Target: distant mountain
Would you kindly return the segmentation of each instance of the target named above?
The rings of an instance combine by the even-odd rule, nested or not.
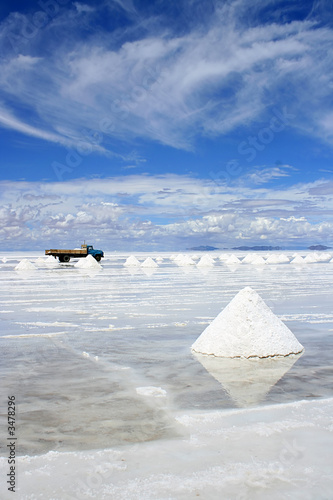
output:
[[[278,246],[277,247],[267,246],[255,246],[251,247],[245,246],[241,246],[239,247],[235,247],[231,248],[234,250],[249,251],[267,251],[278,250],[282,250],[282,248]]]
[[[324,245],[314,245],[309,247],[308,248],[308,249],[313,250],[319,250],[317,251],[326,250],[331,248],[333,247],[329,247]]]
[[[211,251],[218,250],[218,248],[217,247],[209,246],[199,246],[195,247],[187,248],[187,250],[196,251]]]

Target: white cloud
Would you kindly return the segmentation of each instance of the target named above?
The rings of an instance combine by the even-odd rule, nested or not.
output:
[[[1,123],[27,134],[53,141],[57,131],[62,140],[78,137],[81,127],[100,130],[102,121],[109,120],[107,135],[128,140],[137,137],[147,138],[179,148],[191,149],[196,135],[223,135],[241,126],[247,126],[255,120],[265,121],[269,112],[268,104],[287,108],[295,117],[289,125],[303,131],[325,137],[328,142],[333,142],[331,130],[332,117],[327,110],[330,100],[333,79],[332,68],[333,33],[327,27],[316,25],[314,20],[297,21],[281,24],[276,22],[256,23],[245,1],[217,2],[215,13],[198,24],[180,34],[160,26],[153,15],[144,35],[132,36],[143,21],[130,1],[118,0],[117,4],[131,16],[130,38],[117,32],[106,37],[101,28],[82,41],[79,30],[81,14],[94,17],[95,10],[83,3],[75,2],[76,9],[70,11],[63,9],[30,39],[21,36],[22,54],[18,56],[8,49],[8,32],[18,34],[27,18],[20,14],[13,15],[0,26],[0,44],[6,55],[0,65],[0,80],[3,100],[10,101],[15,97],[18,105],[28,108],[35,117],[35,126],[20,125],[14,120]],[[44,43],[53,48],[52,55],[37,56]],[[249,24],[241,21],[248,16]],[[65,31],[66,37],[59,36]],[[14,110],[8,110],[14,116]]]
[[[320,190],[325,183],[321,181],[307,184],[300,184],[276,191],[261,187],[251,188],[244,186],[217,186],[213,181],[169,174],[156,176],[144,176],[134,175],[106,179],[80,180],[52,183],[0,182],[0,233],[4,248],[15,248],[29,244],[45,246],[52,244],[79,244],[82,238],[97,238],[107,248],[112,247],[122,249],[141,248],[154,243],[161,248],[185,247],[210,241],[214,246],[223,245],[236,246],[244,241],[254,244],[263,239],[271,243],[286,245],[291,243],[308,244],[315,242],[331,242],[333,226],[333,193]]]

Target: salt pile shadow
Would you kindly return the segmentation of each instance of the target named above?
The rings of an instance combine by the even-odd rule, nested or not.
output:
[[[259,404],[266,396],[271,389],[292,367],[304,353],[284,357],[256,358],[226,358],[211,356],[193,352],[194,357],[222,386],[238,407],[245,407]]]

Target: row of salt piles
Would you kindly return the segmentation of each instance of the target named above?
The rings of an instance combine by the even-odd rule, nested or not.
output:
[[[132,255],[128,257],[123,265],[126,267],[136,267],[151,268],[155,268],[159,267],[159,263],[158,265],[151,257],[147,257],[141,264],[140,261],[134,256]],[[161,256],[159,259],[160,263],[161,261],[162,263],[163,259]],[[157,257],[156,260],[158,259]]]

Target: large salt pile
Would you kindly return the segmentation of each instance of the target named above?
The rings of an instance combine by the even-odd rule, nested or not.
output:
[[[15,268],[15,270],[21,270],[19,271],[26,270],[34,270],[36,269],[35,265],[28,260],[27,259],[23,259]]]
[[[257,293],[251,287],[246,287],[238,293],[228,305],[212,322],[203,332],[192,346],[192,350],[204,354],[225,357],[240,357],[244,358],[255,357],[282,356],[300,353],[304,347],[299,343],[294,335],[281,320],[277,318]]]
[[[135,256],[132,255],[128,257],[123,265],[127,267],[138,267],[140,266],[140,262],[139,261]]]
[[[150,257],[149,257],[145,259],[145,260],[141,265],[141,267],[146,268],[155,268],[159,267],[157,263]]]
[[[214,266],[214,262],[215,262],[213,258],[212,257],[208,255],[203,255],[197,264],[197,266],[202,267],[209,267]]]
[[[87,257],[79,259],[79,261],[73,266],[76,267],[77,267],[81,269],[102,269],[102,267],[96,260],[93,256],[89,254]]]

